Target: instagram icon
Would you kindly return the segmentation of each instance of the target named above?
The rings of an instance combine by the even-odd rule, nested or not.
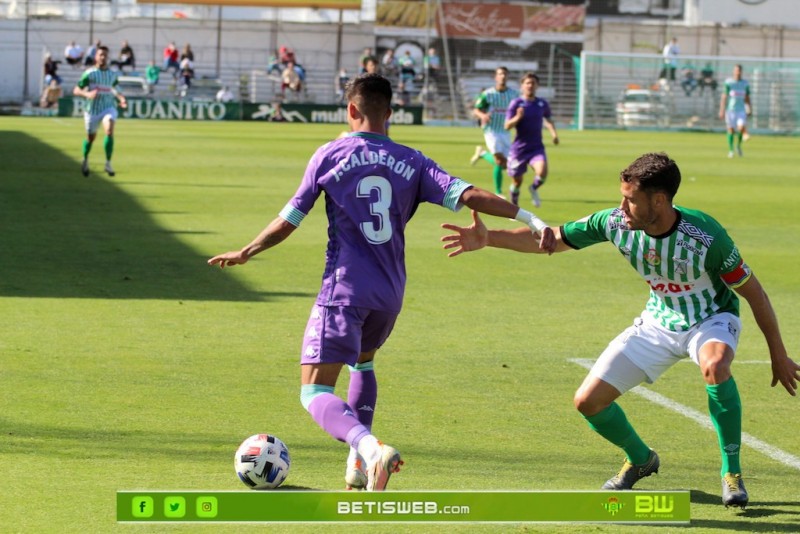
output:
[[[216,497],[210,496],[199,496],[196,501],[196,514],[198,518],[213,518],[217,516],[218,512],[218,502]]]

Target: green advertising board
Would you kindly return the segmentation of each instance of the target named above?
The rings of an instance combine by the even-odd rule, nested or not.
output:
[[[254,491],[203,492],[121,491],[117,493],[117,522],[227,522],[304,523],[612,523],[690,524],[690,491],[634,491],[497,491],[475,492],[441,491],[400,492]]]
[[[126,109],[119,109],[121,119],[182,120],[217,121],[224,120],[243,120],[274,121],[279,107],[273,103],[227,103],[178,100],[134,99],[130,98]],[[346,106],[337,105],[288,103],[280,105],[280,113],[286,122],[303,123],[347,124]],[[409,106],[395,109],[391,120],[391,124],[422,124],[423,107],[419,106]],[[58,115],[64,117],[82,117],[85,109],[85,99],[77,97],[66,97],[59,100]]]

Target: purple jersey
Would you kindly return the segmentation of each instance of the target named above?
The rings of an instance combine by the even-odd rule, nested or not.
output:
[[[400,312],[406,279],[404,256],[404,229],[421,202],[433,203],[457,211],[461,195],[471,185],[447,173],[419,151],[395,143],[385,136],[367,133],[354,133],[320,147],[312,157],[297,192],[281,212],[279,216],[297,227],[310,211],[321,192],[325,192],[326,211],[329,223],[326,262],[317,304],[324,306],[356,306],[376,310]]]
[[[552,115],[547,101],[537,97],[532,100],[527,100],[521,97],[513,100],[508,107],[506,114],[506,120],[515,118],[518,107],[524,107],[524,116],[516,125],[516,136],[511,146],[510,155],[522,160],[525,154],[544,149],[542,138],[543,122],[545,118],[549,120]]]

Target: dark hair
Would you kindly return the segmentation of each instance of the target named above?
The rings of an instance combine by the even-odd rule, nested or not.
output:
[[[354,104],[359,111],[370,119],[376,121],[383,121],[385,115],[389,111],[392,99],[392,89],[390,81],[378,74],[372,73],[365,73],[354,78],[347,83],[345,90],[346,99]]]
[[[509,72],[508,68],[505,66],[501,66],[503,65],[499,66],[495,69],[495,73],[499,72],[497,71],[502,71],[506,74],[510,73]]]
[[[109,53],[109,49],[107,46],[103,45],[97,47],[98,52],[99,51],[101,50],[107,52],[105,53]]]
[[[681,180],[680,170],[674,160],[670,159],[668,155],[663,153],[648,153],[639,157],[620,173],[620,180],[637,186],[639,190],[649,193],[654,192],[664,192],[671,202],[678,190]]]
[[[523,82],[527,79],[531,79],[535,80],[538,85],[540,82],[539,76],[532,72],[527,72],[521,77],[521,82]]]

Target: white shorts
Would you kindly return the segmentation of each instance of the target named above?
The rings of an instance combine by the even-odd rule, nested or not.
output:
[[[92,134],[96,133],[99,125],[105,117],[109,117],[112,122],[116,121],[118,117],[118,112],[115,107],[111,107],[97,114],[92,115],[87,112],[84,113],[84,120],[87,133]]]
[[[511,145],[511,137],[510,132],[506,131],[502,132],[495,132],[487,129],[484,133],[485,143],[490,154],[501,154],[507,158]]]
[[[604,381],[616,388],[621,394],[644,382],[653,383],[656,379],[674,364],[687,357],[699,365],[699,353],[702,346],[709,342],[721,342],[736,350],[741,329],[741,319],[730,313],[719,313],[683,332],[672,332],[644,318],[644,314],[612,341],[599,357],[590,371],[591,375]]]
[[[746,126],[747,119],[747,115],[745,111],[736,111],[728,110],[725,114],[725,121],[728,128],[740,129]]]

